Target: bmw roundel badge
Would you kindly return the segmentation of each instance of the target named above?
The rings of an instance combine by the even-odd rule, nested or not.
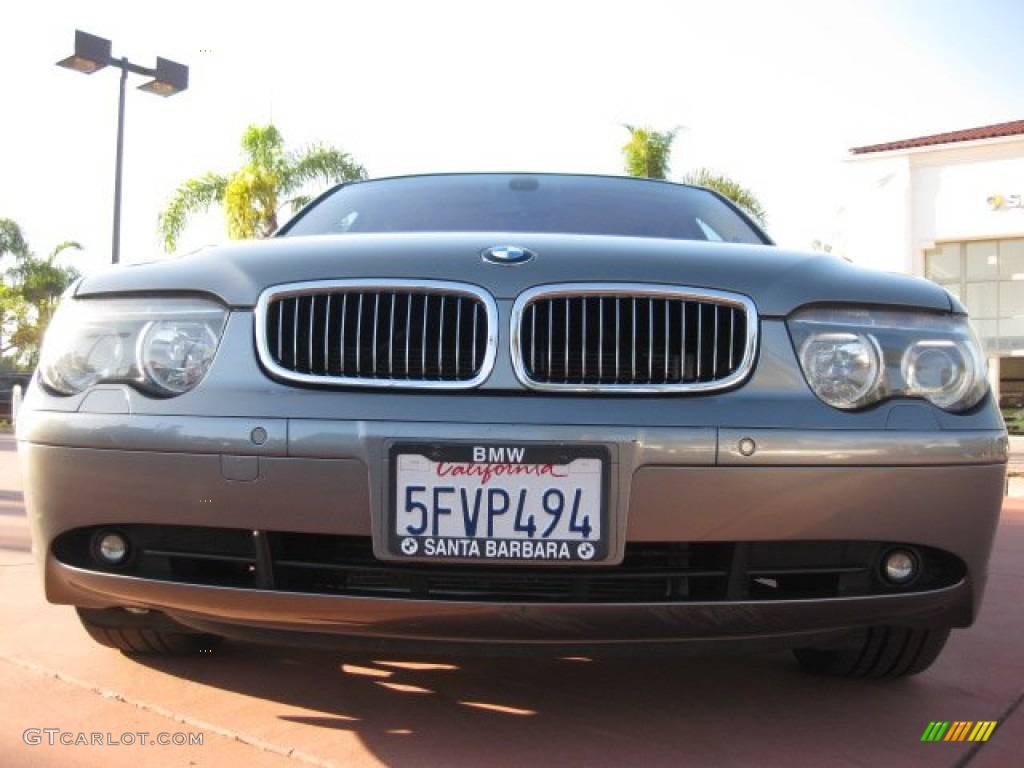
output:
[[[534,258],[535,254],[531,250],[517,246],[494,246],[485,249],[481,254],[483,259],[490,263],[501,265],[515,265],[524,263]]]

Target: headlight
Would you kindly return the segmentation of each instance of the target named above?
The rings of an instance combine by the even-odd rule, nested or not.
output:
[[[815,390],[819,397],[829,404],[839,408],[856,407],[871,401],[878,391],[882,369],[880,361],[881,356],[876,343],[872,337],[862,333],[840,332],[826,332],[809,336],[802,344],[800,350],[800,363],[809,381],[814,382]]]
[[[207,299],[159,297],[155,298],[65,299],[53,318],[43,346],[39,369],[42,382],[49,389],[62,395],[74,395],[100,382],[122,382],[131,383],[152,394],[168,396],[187,392],[200,382],[211,365],[226,321],[227,311],[222,305]]]
[[[980,345],[966,317],[923,312],[833,308],[815,308],[799,311],[789,318],[788,326],[800,364],[807,382],[818,397],[833,407],[844,409],[862,408],[890,397],[921,397],[950,412],[963,412],[975,406],[988,392],[985,365]]]
[[[219,341],[219,331],[206,322],[194,321],[162,320],[149,323],[141,335],[138,358],[148,379],[164,390],[177,394],[188,391],[197,385],[208,369]]]

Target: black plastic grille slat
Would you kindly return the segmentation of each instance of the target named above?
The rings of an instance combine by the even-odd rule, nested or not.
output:
[[[274,364],[287,371],[325,380],[376,380],[450,382],[470,381],[480,375],[486,357],[488,338],[488,314],[484,305],[477,297],[456,292],[392,289],[326,289],[272,298],[267,307],[265,332],[267,350]]]
[[[706,568],[705,560],[721,561],[728,545],[707,545],[701,556],[695,557],[688,547],[673,545],[631,545],[623,565],[603,568],[513,568],[490,565],[435,565],[419,563],[385,563],[375,559],[367,539],[361,547],[347,540],[344,555],[339,557],[319,548],[323,537],[300,534],[278,534],[276,540],[281,556],[276,562],[279,582],[285,590],[304,591],[309,583],[316,583],[318,591],[367,596],[375,594],[420,599],[545,602],[613,602],[672,601],[680,598],[679,577],[683,575],[692,582],[702,581],[709,595],[726,575],[724,568]],[[301,551],[306,557],[293,557]]]
[[[405,599],[543,603],[668,603],[819,599],[941,589],[962,581],[966,572],[963,562],[947,552],[916,546],[922,562],[922,577],[906,588],[895,587],[881,580],[879,561],[891,545],[866,541],[653,543],[628,543],[622,564],[611,566],[567,566],[385,562],[375,558],[370,537],[274,532],[183,526],[113,525],[130,540],[130,561],[116,567],[98,563],[93,554],[93,534],[113,527],[75,529],[59,536],[52,548],[59,561],[79,568],[110,572],[138,578],[208,586],[359,597],[389,597]]]
[[[522,365],[531,381],[550,384],[610,386],[659,385],[681,388],[720,381],[736,373],[747,358],[748,319],[745,307],[706,299],[619,293],[539,296],[524,306],[520,323]]]

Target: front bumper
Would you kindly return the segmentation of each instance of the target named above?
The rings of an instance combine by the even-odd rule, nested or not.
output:
[[[109,525],[230,529],[273,536],[298,534],[381,542],[388,499],[388,448],[396,441],[497,441],[514,439],[508,424],[224,418],[32,411],[21,419],[19,438],[31,524],[49,601],[95,608],[130,606],[157,609],[188,625],[228,633],[287,631],[411,641],[589,645],[796,636],[881,624],[944,627],[970,625],[980,604],[1005,481],[1006,441],[1002,431],[856,431],[523,425],[513,428],[516,442],[577,442],[607,446],[611,460],[612,573],[633,545],[661,543],[727,547],[725,590],[713,599],[683,592],[670,599],[590,602],[432,597],[414,593],[393,596],[278,587],[274,581],[136,577],[57,554],[54,544],[77,530]],[[963,567],[959,576],[935,586],[844,594],[844,588],[777,599],[734,588],[729,579],[747,578],[735,563],[749,547],[774,542],[862,542],[901,544],[938,552]],[[536,565],[521,565],[521,574],[540,575]]]

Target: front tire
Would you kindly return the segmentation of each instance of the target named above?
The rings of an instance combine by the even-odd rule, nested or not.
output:
[[[188,655],[212,652],[223,640],[218,636],[192,632],[160,613],[132,614],[120,609],[110,609],[100,610],[76,608],[81,624],[89,636],[99,644],[116,649],[127,655]]]
[[[893,679],[917,674],[928,668],[936,660],[943,649],[950,633],[950,629],[916,629],[904,627],[880,626],[861,630],[856,636],[853,646],[838,648],[803,648],[794,650],[794,655],[803,668],[815,674],[854,678]]]

